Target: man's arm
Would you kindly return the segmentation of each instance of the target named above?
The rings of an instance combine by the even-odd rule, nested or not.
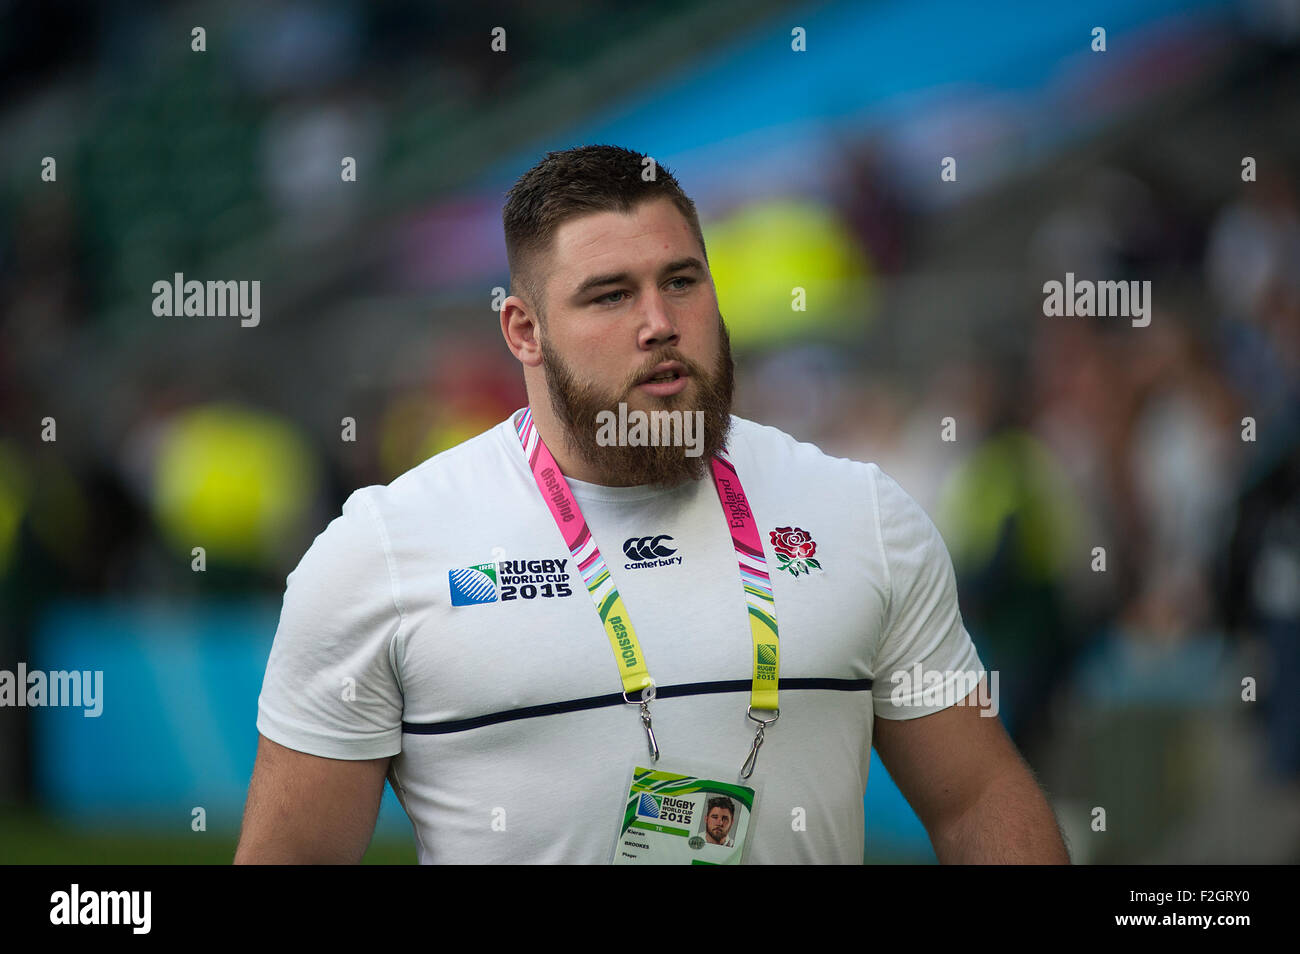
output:
[[[288,749],[259,734],[259,745],[234,864],[359,864],[372,838],[391,757],[353,761],[318,757]]]
[[[907,721],[876,717],[873,743],[885,767],[926,828],[940,863],[1027,864],[1069,864],[1069,857],[1054,815],[1027,764],[1023,761],[997,717],[982,716],[977,700],[978,687],[962,704]]]

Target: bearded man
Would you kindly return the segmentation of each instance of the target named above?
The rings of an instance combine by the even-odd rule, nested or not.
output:
[[[707,808],[698,778],[745,806],[734,859],[755,863],[862,863],[863,798],[873,743],[945,862],[1068,863],[1061,835],[1044,796],[983,697],[984,670],[960,617],[953,568],[941,536],[920,506],[874,464],[831,457],[779,430],[732,415],[733,362],[695,206],[666,168],[618,146],[587,146],[549,154],[517,181],[502,213],[512,286],[498,316],[505,343],[522,368],[529,403],[491,430],[425,461],[387,485],[357,489],[290,576],[258,706],[259,747],[236,862],[358,862],[370,841],[386,777],[412,821],[421,863],[609,863],[632,857],[655,836],[689,834]]]

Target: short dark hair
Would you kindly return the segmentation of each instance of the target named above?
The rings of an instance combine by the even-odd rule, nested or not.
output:
[[[685,194],[670,170],[656,162],[654,180],[642,179],[647,155],[614,145],[589,145],[551,152],[519,178],[509,192],[502,213],[510,280],[510,293],[522,297],[542,315],[545,276],[539,273],[540,260],[551,248],[556,230],[562,222],[581,215],[609,211],[627,214],[643,202],[668,197],[685,218],[700,245],[707,264],[707,253],[694,202]]]
[[[735,812],[734,803],[730,798],[723,796],[716,796],[708,799],[706,810],[706,815],[711,812],[714,808],[722,808],[726,809],[732,818],[735,819]]]

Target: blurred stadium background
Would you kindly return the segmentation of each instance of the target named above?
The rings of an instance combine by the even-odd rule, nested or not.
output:
[[[987,666],[1001,671],[1002,717],[1062,816],[1076,863],[1300,861],[1300,519],[1297,369],[1300,364],[1300,4],[1292,0],[1090,0],[1084,4],[913,2],[507,3],[218,2],[103,4],[0,1],[0,595],[0,669],[105,669],[105,710],[97,720],[70,709],[0,708],[0,862],[229,862],[256,747],[255,704],[287,574],[354,487],[387,482],[419,461],[488,427],[525,402],[520,372],[501,341],[492,289],[508,284],[499,214],[506,188],[546,150],[605,141],[647,152],[673,171],[698,204],[738,362],[738,413],[777,426],[834,454],[877,462],[932,513],[955,559],[964,617]],[[151,285],[174,275],[262,281],[262,323],[154,317]],[[1075,276],[1152,281],[1153,320],[1044,318],[1042,283]],[[924,831],[874,756],[866,805],[868,861],[934,861]],[[414,862],[410,826],[389,790],[368,861]],[[356,157],[357,182],[340,182],[340,157]],[[808,311],[790,312],[794,285],[808,288]],[[1089,831],[1092,806],[1107,808],[1107,831]],[[940,182],[942,157],[957,158],[957,181]],[[207,29],[207,52],[190,51],[192,27]],[[938,439],[945,416],[958,418],[956,442]],[[1106,547],[1107,572],[1091,572],[1092,547]],[[207,572],[190,570],[194,545],[206,547]],[[1258,702],[1240,700],[1245,676],[1258,680]],[[507,29],[507,53],[489,49],[496,26]],[[40,179],[45,156],[57,159],[57,182]],[[356,442],[340,440],[343,417],[356,419]],[[806,29],[807,52],[791,51],[793,28]],[[1245,156],[1257,160],[1257,182],[1242,182]],[[190,830],[194,807],[205,808],[207,831]],[[1090,49],[1096,26],[1106,29],[1106,52]]]

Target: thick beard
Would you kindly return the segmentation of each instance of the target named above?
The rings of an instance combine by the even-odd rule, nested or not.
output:
[[[734,387],[734,369],[728,330],[719,314],[720,347],[717,365],[711,375],[673,348],[661,349],[625,386],[612,395],[601,394],[589,383],[580,385],[566,363],[548,347],[543,334],[539,342],[545,376],[554,413],[564,429],[568,448],[602,476],[599,483],[611,486],[653,485],[669,488],[700,479],[708,472],[714,455],[724,447],[731,427],[731,409]],[[695,457],[687,456],[685,446],[601,446],[597,441],[599,412],[608,411],[617,417],[619,402],[627,403],[629,410],[681,410],[684,415],[703,410],[702,454]],[[666,397],[633,394],[637,382],[650,369],[665,361],[680,361],[691,377],[687,388],[678,394]],[[638,398],[635,408],[630,397]]]

